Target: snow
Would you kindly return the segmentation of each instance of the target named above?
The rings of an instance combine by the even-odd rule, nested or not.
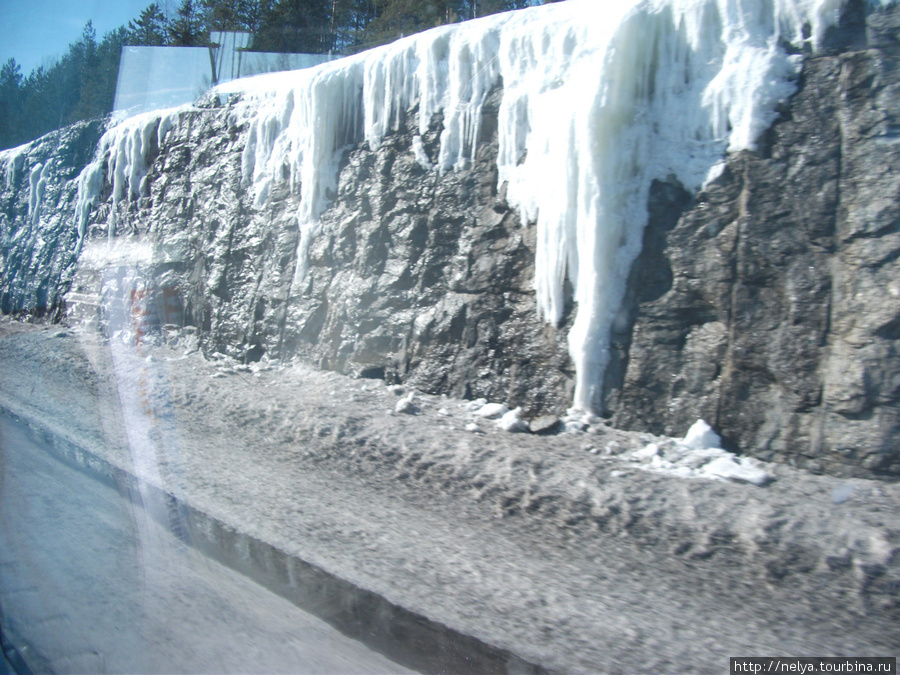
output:
[[[4,160],[6,176],[6,190],[12,190],[15,182],[24,165],[26,154],[29,144],[25,144],[6,150],[0,151],[0,159]]]
[[[495,425],[501,430],[513,433],[527,432],[531,431],[529,422],[523,418],[524,410],[520,407],[510,410],[505,404],[494,402],[488,402],[483,398],[464,403],[464,409],[478,418],[494,421]],[[481,430],[475,422],[465,425],[466,430],[473,431]]]
[[[559,324],[563,313],[565,280],[571,281],[579,309],[568,340],[577,373],[574,407],[588,411],[597,409],[608,356],[610,328],[620,306],[628,273],[640,249],[650,182],[672,176],[692,190],[717,177],[724,153],[754,147],[759,134],[775,120],[777,103],[793,93],[802,58],[785,50],[784,43],[816,46],[838,16],[844,0],[775,0],[770,2],[714,0],[634,0],[618,3],[571,0],[431,30],[365,53],[306,70],[238,80],[219,88],[220,93],[243,92],[242,112],[250,127],[242,168],[244,183],[252,187],[258,206],[265,202],[274,183],[288,179],[293,190],[303,185],[297,219],[301,234],[297,276],[305,274],[305,254],[317,231],[317,221],[335,187],[341,150],[364,141],[375,149],[414,104],[418,104],[418,127],[424,133],[436,112],[444,113],[436,171],[445,172],[467,165],[474,155],[484,101],[493,87],[503,84],[503,98],[499,114],[498,184],[508,183],[507,199],[525,221],[537,223],[536,281],[537,311],[548,323]],[[411,149],[420,164],[430,166],[418,142]]]
[[[470,412],[476,412],[489,402],[484,398],[478,398],[478,399],[467,401],[461,404],[464,409]]]
[[[890,567],[874,584],[862,565],[887,565],[900,498],[899,485],[853,478],[855,496],[836,506],[830,496],[834,487],[851,482],[780,466],[777,480],[762,490],[731,482],[683,479],[641,470],[617,456],[585,452],[583,444],[627,452],[655,440],[665,453],[670,440],[598,426],[589,435],[565,434],[547,437],[507,433],[471,414],[463,402],[417,392],[418,416],[385,414],[400,397],[382,381],[352,379],[293,362],[255,377],[209,376],[234,360],[222,355],[206,360],[196,352],[196,331],[170,335],[168,343],[114,355],[110,344],[91,332],[5,321],[0,322],[0,404],[22,419],[40,421],[48,433],[88,448],[113,465],[136,473],[124,425],[127,406],[148,406],[145,415],[160,427],[152,433],[178,462],[161,465],[165,488],[227,527],[209,531],[270,574],[272,557],[249,555],[246,534],[413,611],[562,672],[633,671],[712,671],[734,653],[758,653],[760,644],[802,653],[826,643],[841,651],[887,652],[897,642],[896,620],[872,603],[895,599],[883,592],[896,576]],[[779,602],[799,608],[785,623],[763,620]],[[853,611],[874,606],[873,621],[853,623]],[[697,644],[711,645],[714,653],[697,660]],[[146,365],[148,384],[144,397],[140,380]],[[627,633],[608,630],[625,622]]]
[[[396,413],[409,414],[415,414],[417,411],[417,407],[414,401],[414,392],[410,391],[407,395],[399,400],[395,405],[394,410]]]
[[[422,167],[428,171],[430,171],[434,168],[428,156],[423,144],[422,137],[418,135],[415,135],[412,140],[413,151],[417,161]]]
[[[682,444],[689,449],[720,448],[721,439],[705,421],[701,419],[695,422],[690,428],[684,438]]]
[[[530,431],[530,427],[528,422],[522,418],[523,412],[522,407],[518,407],[503,414],[496,423],[499,428],[505,431],[515,433],[522,433]]]
[[[853,484],[849,483],[843,483],[845,484],[838,485],[833,488],[831,492],[831,499],[833,504],[841,504],[852,498],[856,490]]]
[[[498,403],[484,403],[474,412],[477,416],[488,419],[495,419],[500,418],[509,412],[509,409],[504,404]]]
[[[32,224],[36,224],[39,217],[40,204],[43,191],[41,181],[43,164],[38,163],[33,166],[29,176],[29,201],[28,214]]]
[[[737,456],[721,448],[721,439],[705,421],[699,420],[691,426],[683,439],[679,440],[672,439],[650,443],[626,455],[626,459],[637,464],[641,468],[654,472],[690,478],[703,478],[729,480],[763,486],[769,483],[772,479],[759,462],[751,458]]]
[[[0,497],[4,517],[0,523],[0,591],[7,617],[14,617],[16,636],[28,639],[28,661],[35,670],[58,672],[185,672],[399,673],[412,672],[376,653],[242,575],[189,548],[150,517],[153,501],[142,504],[139,498],[58,461],[8,419],[0,418],[4,444],[0,448],[6,481]]]

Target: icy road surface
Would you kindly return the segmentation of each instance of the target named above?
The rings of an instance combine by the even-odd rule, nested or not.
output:
[[[21,428],[0,415],[0,595],[7,625],[32,645],[22,653],[34,672],[143,672],[390,673],[411,672],[353,640],[239,574],[197,553],[152,521],[114,489],[54,459],[28,438]]]

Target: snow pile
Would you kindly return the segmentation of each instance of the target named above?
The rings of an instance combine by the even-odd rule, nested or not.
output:
[[[485,403],[473,411],[477,416],[486,419],[498,419],[510,412],[507,406],[501,403]],[[484,399],[479,399],[480,401]]]
[[[527,433],[531,431],[530,424],[523,416],[524,412],[521,406],[511,410],[507,405],[495,402],[488,402],[484,397],[462,404],[463,409],[478,419],[492,420],[497,428],[507,432],[516,433]],[[470,421],[465,427],[468,431],[480,431],[478,424]]]
[[[577,373],[574,407],[596,410],[608,357],[610,327],[622,300],[627,274],[640,249],[650,182],[674,176],[692,190],[721,168],[724,152],[753,147],[759,134],[775,120],[777,103],[793,93],[801,57],[786,52],[784,44],[816,43],[837,19],[844,0],[626,0],[620,3],[571,0],[427,31],[371,51],[314,68],[235,81],[218,88],[221,93],[242,92],[241,113],[250,126],[242,167],[244,181],[262,205],[275,182],[286,181],[301,194],[297,220],[301,231],[297,275],[302,276],[311,239],[316,236],[318,218],[335,190],[341,150],[366,140],[374,149],[416,102],[421,133],[427,129],[434,113],[442,112],[444,125],[435,170],[444,172],[465,166],[475,156],[483,104],[491,89],[503,83],[503,97],[499,115],[498,183],[508,182],[508,200],[526,221],[537,221],[536,291],[539,315],[554,325],[562,319],[565,279],[571,280],[579,310],[568,340]],[[423,167],[432,165],[417,143],[411,149]]]
[[[410,391],[407,395],[399,400],[396,404],[394,410],[396,413],[405,414],[415,414],[418,412],[418,408],[414,401],[414,392]]]
[[[648,470],[685,477],[697,477],[719,479],[728,479],[763,486],[772,480],[771,476],[761,467],[760,463],[750,458],[737,456],[720,448],[721,439],[704,420],[698,420],[691,427],[683,439],[650,444],[624,456],[629,460]]]
[[[499,428],[505,431],[513,433],[523,433],[530,432],[530,426],[527,420],[522,418],[523,411],[521,407],[516,407],[516,409],[510,410],[503,414],[496,423]]]

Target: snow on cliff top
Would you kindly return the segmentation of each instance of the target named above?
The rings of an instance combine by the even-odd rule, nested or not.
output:
[[[409,108],[417,104],[420,130],[426,130],[435,112],[444,114],[437,172],[465,166],[475,155],[483,103],[494,86],[504,87],[499,116],[498,182],[508,184],[507,199],[524,221],[537,223],[536,292],[538,315],[556,325],[563,315],[565,279],[570,279],[579,309],[568,341],[577,374],[573,408],[585,411],[598,409],[603,374],[608,362],[609,332],[621,305],[628,273],[640,250],[651,181],[673,177],[692,190],[716,175],[725,152],[753,148],[758,136],[775,120],[777,103],[793,94],[802,57],[786,52],[785,44],[817,46],[828,27],[836,23],[844,0],[627,0],[615,3],[572,0],[432,29],[373,50],[308,69],[237,80],[217,88],[219,94],[241,93],[238,114],[250,125],[242,161],[243,180],[261,207],[276,182],[289,181],[291,189],[302,187],[298,221],[301,232],[296,275],[303,275],[310,242],[317,236],[317,221],[335,189],[342,150],[365,141],[375,148]],[[143,128],[155,121],[130,120],[104,144],[117,195],[141,192]],[[100,188],[88,167],[78,203],[88,209]],[[78,228],[83,233],[84,216],[79,211]]]

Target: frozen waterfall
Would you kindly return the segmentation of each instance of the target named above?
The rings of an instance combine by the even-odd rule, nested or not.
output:
[[[491,89],[502,83],[503,95],[499,116],[499,184],[508,183],[507,199],[524,221],[537,223],[536,290],[537,312],[546,321],[557,325],[563,315],[565,279],[573,286],[578,310],[568,340],[577,375],[573,406],[584,411],[596,410],[607,363],[611,326],[622,302],[628,273],[640,250],[651,182],[673,176],[689,189],[697,189],[720,168],[725,152],[752,148],[759,135],[775,120],[777,103],[793,93],[804,47],[816,48],[828,27],[836,22],[844,0],[571,0],[434,29],[383,47],[306,70],[266,75],[230,82],[218,91],[243,94],[235,112],[250,125],[242,162],[242,177],[259,205],[265,202],[274,183],[285,180],[302,187],[298,219],[301,235],[297,274],[304,275],[306,252],[317,231],[317,221],[336,186],[341,151],[365,140],[375,149],[409,107],[418,102],[420,128],[424,134],[434,113],[442,111],[444,124],[435,171],[446,172],[465,165],[474,156],[483,103]],[[150,125],[158,126],[161,114],[125,122],[131,131],[112,130],[104,141],[116,198],[140,192],[144,168],[140,155]],[[87,205],[97,181],[89,166],[80,185]],[[78,213],[79,234],[83,234],[85,208]]]

